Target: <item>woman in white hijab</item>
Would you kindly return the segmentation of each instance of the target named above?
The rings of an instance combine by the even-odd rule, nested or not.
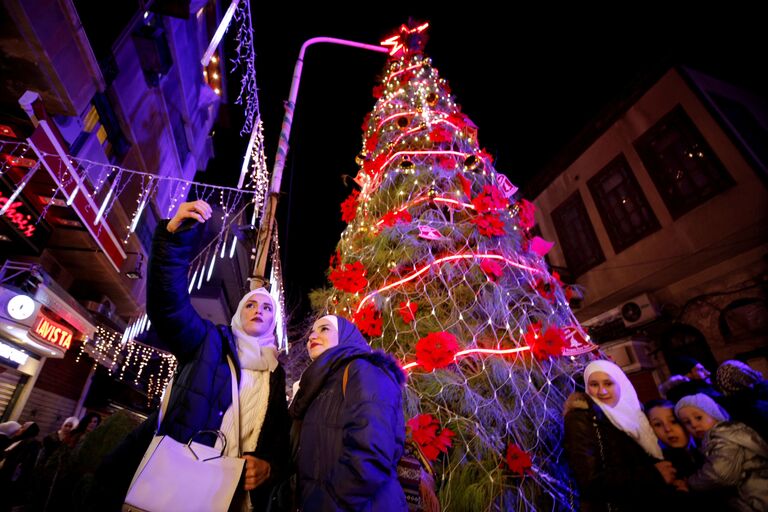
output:
[[[274,333],[276,304],[266,289],[260,288],[249,292],[241,299],[229,325],[216,325],[201,316],[192,305],[188,291],[189,270],[203,233],[203,224],[212,216],[212,208],[203,200],[182,203],[172,219],[160,222],[154,233],[147,283],[147,312],[158,337],[179,362],[158,435],[167,435],[184,444],[193,439],[199,443],[213,446],[218,436],[198,434],[204,431],[222,431],[226,440],[226,455],[237,456],[240,452],[246,463],[231,509],[244,511],[248,506],[248,496],[255,510],[267,510],[271,491],[275,484],[285,478],[290,464],[289,430],[290,426],[285,393],[285,374],[278,362]],[[113,496],[125,492],[157,425],[157,418],[152,415],[100,470],[106,477],[99,484],[112,489],[105,492],[103,509],[112,509]],[[234,367],[240,407],[240,417],[233,412],[231,361]],[[118,479],[120,484],[109,482]]]
[[[664,510],[673,505],[674,488],[670,485],[675,479],[675,472],[670,462],[664,461],[658,441],[641,407],[634,388],[622,370],[611,361],[599,360],[590,363],[584,370],[585,393],[577,392],[572,394],[565,403],[564,449],[578,486],[581,499],[581,510]]]

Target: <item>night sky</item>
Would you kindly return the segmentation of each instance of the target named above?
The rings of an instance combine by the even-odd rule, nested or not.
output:
[[[266,13],[252,2],[260,108],[264,122],[268,164],[271,169],[295,61],[302,43],[311,37],[328,36],[377,45],[410,17],[431,23],[426,53],[449,84],[462,109],[478,126],[480,144],[495,157],[495,168],[521,187],[608,104],[621,97],[639,78],[674,63],[683,63],[764,92],[767,85],[759,68],[765,41],[760,42],[759,17],[753,12],[703,12],[699,9],[675,13],[644,5],[645,12],[619,16],[612,12],[561,11],[552,4],[524,14],[511,4],[506,15],[486,6],[491,2],[470,2],[472,10],[421,9],[408,4],[370,4],[371,13],[335,9],[328,3],[306,8],[291,2],[273,2]],[[345,224],[340,221],[339,205],[352,189],[342,177],[356,175],[355,155],[361,150],[361,123],[375,103],[371,91],[386,62],[386,54],[322,43],[307,50],[291,136],[291,146],[284,174],[278,214],[288,307],[297,321],[308,309],[307,291],[325,285],[327,264]],[[235,184],[246,140],[237,140],[240,123],[235,105],[231,119],[233,130],[220,130],[216,139],[217,158],[207,172],[208,180]],[[235,98],[240,79],[229,78],[230,102]]]

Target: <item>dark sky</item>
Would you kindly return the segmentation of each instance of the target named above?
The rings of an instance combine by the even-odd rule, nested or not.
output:
[[[765,41],[760,42],[758,16],[752,11],[702,12],[700,7],[677,13],[643,4],[644,11],[620,15],[611,11],[564,11],[550,4],[529,12],[518,11],[511,3],[503,15],[488,2],[467,2],[473,9],[419,8],[406,3],[370,4],[369,11],[336,9],[329,2],[306,8],[287,1],[270,3],[266,12],[252,2],[260,109],[264,121],[268,166],[272,167],[283,113],[282,104],[288,96],[293,70],[301,44],[311,37],[325,36],[378,44],[411,16],[431,23],[426,51],[443,78],[447,80],[461,108],[478,126],[480,144],[496,157],[495,167],[520,186],[542,167],[607,105],[643,74],[672,63],[685,63],[755,88],[766,85],[757,66],[763,66]],[[320,44],[307,51],[293,126],[278,215],[289,309],[307,310],[307,291],[326,284],[324,272],[344,225],[340,220],[339,205],[351,190],[341,178],[356,175],[355,155],[360,151],[362,118],[375,106],[371,91],[386,62],[386,55],[343,46]],[[236,130],[219,137],[217,150],[236,147]],[[239,172],[242,149],[228,150],[233,162],[225,165]],[[238,84],[230,77],[230,86]]]

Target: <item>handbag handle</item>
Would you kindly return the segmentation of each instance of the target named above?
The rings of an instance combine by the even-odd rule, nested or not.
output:
[[[233,414],[235,414],[235,432],[238,443],[238,458],[242,455],[240,448],[240,418],[239,395],[235,369],[231,358],[228,354],[227,359],[231,374],[231,386]],[[162,420],[166,413],[173,384],[174,379],[171,377],[164,391],[160,409],[158,414],[157,431],[159,431]],[[226,445],[226,439],[220,431],[221,430],[211,431],[198,431],[193,438],[202,432],[218,432],[224,440],[222,454]]]

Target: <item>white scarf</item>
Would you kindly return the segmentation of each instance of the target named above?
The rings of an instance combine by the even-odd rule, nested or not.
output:
[[[612,407],[601,401],[597,397],[590,395],[592,399],[615,427],[629,435],[650,455],[662,461],[663,457],[658,440],[649,422],[640,405],[635,389],[620,367],[608,360],[597,360],[588,364],[584,371],[584,380],[587,390],[590,375],[595,372],[603,372],[609,375],[619,389],[620,395],[618,403]]]
[[[274,315],[276,308],[275,302],[265,288],[258,288],[245,295],[241,300],[231,322],[231,327],[235,337],[241,369],[241,377],[239,385],[240,413],[240,440],[235,440],[235,419],[231,405],[224,415],[220,429],[227,439],[227,456],[237,456],[238,447],[244,452],[253,451],[256,447],[268,406],[270,373],[276,369],[278,364],[274,332],[276,321]],[[245,333],[241,320],[241,313],[246,303],[253,295],[258,295],[272,304],[273,310],[272,320],[264,334],[260,336],[252,336]]]

